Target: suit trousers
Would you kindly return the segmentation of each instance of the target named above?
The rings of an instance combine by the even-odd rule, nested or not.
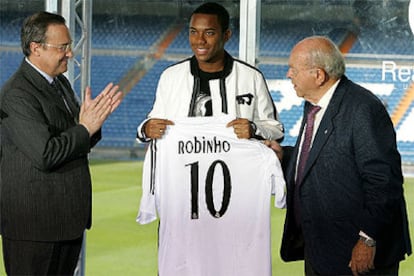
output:
[[[82,236],[74,240],[65,241],[49,242],[27,241],[13,240],[8,239],[3,236],[2,239],[4,264],[7,275],[73,275],[78,261],[82,245],[83,236]]]

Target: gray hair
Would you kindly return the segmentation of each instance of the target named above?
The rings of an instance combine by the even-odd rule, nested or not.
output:
[[[330,77],[337,79],[341,78],[345,73],[345,60],[342,54],[337,46],[333,41],[328,38],[324,36],[314,36],[304,39],[306,40],[310,39],[318,42],[319,47],[312,47],[309,51],[309,65],[323,69],[328,75]]]

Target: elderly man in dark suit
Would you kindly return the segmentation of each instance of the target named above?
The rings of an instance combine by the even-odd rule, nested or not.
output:
[[[44,12],[40,12],[28,17],[23,24],[21,32],[21,44],[25,57],[20,67],[2,88],[0,96],[1,128],[1,215],[2,237],[5,269],[8,275],[73,275],[80,252],[84,230],[91,226],[91,182],[87,156],[91,148],[102,138],[100,129],[106,118],[121,104],[122,92],[111,83],[94,99],[91,98],[91,89],[87,88],[83,104],[79,107],[72,89],[67,79],[62,75],[67,69],[68,59],[74,56],[71,47],[72,41],[63,16]]]
[[[300,41],[292,50],[289,60],[289,69],[286,76],[291,79],[298,96],[305,98],[304,117],[296,145],[292,147],[281,147],[275,142],[268,142],[283,161],[288,192],[287,211],[281,249],[282,259],[286,261],[305,260],[305,275],[348,275],[352,274],[385,275],[397,275],[400,261],[411,254],[411,249],[405,200],[403,193],[403,181],[400,156],[397,150],[395,132],[389,116],[381,101],[369,91],[352,82],[344,75],[345,65],[344,58],[331,40],[320,36],[313,36]]]

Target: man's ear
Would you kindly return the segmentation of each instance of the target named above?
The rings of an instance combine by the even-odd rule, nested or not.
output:
[[[41,54],[37,51],[43,46],[39,43],[35,42],[30,42],[30,50],[31,54],[38,56]]]
[[[224,42],[227,42],[230,38],[232,34],[231,30],[229,29],[227,29],[224,34]]]
[[[317,82],[319,86],[321,86],[325,84],[329,79],[329,78],[328,74],[322,69],[318,68],[316,70],[317,78]]]

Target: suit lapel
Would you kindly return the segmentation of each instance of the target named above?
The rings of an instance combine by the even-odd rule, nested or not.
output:
[[[33,87],[38,87],[40,93],[47,93],[48,97],[47,98],[51,99],[51,103],[63,111],[67,114],[72,117],[72,116],[68,111],[62,98],[49,83],[43,76],[24,60],[23,59],[20,69],[25,77],[32,83]],[[74,106],[75,113],[74,115],[74,119],[77,120],[79,113],[79,105],[76,100],[73,91],[70,86],[69,82],[67,80],[63,75],[59,75],[58,78],[60,81],[62,88],[66,90],[65,92],[70,96],[70,104]]]
[[[319,126],[312,145],[307,163],[304,170],[304,178],[315,161],[326,143],[334,128],[334,118],[338,113],[340,108],[340,104],[346,91],[347,78],[344,76],[338,85],[338,86],[334,92]]]
[[[70,115],[68,112],[68,111],[62,98],[54,88],[49,84],[48,83],[47,87],[43,88],[44,90],[42,91],[46,91],[50,92],[51,96],[52,98],[53,96],[53,104],[66,113],[67,113]]]
[[[72,115],[76,118],[78,118],[79,113],[80,109],[79,103],[75,97],[75,95],[71,87],[69,82],[67,80],[63,75],[60,75],[57,77],[60,83],[62,89],[63,89],[66,96],[65,100],[66,99],[71,110],[74,114]]]
[[[33,87],[37,87],[40,94],[41,93],[47,93],[47,96],[50,100],[50,104],[54,105],[63,111],[67,113],[67,111],[63,101],[46,79],[36,70],[23,59],[20,69],[25,78],[31,83]]]

